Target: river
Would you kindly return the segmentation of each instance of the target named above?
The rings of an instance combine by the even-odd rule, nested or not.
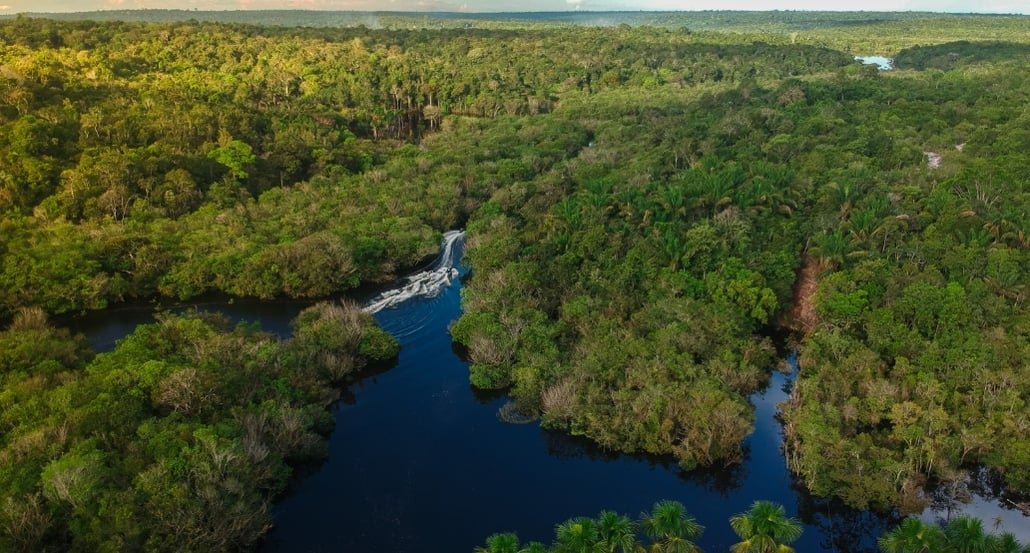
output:
[[[425,273],[401,283],[409,297],[375,313],[381,325],[399,339],[403,348],[395,365],[367,373],[351,385],[333,409],[338,424],[329,439],[329,458],[321,464],[301,469],[274,512],[275,525],[262,546],[262,552],[469,552],[493,532],[516,531],[522,541],[552,542],[554,525],[577,515],[595,516],[606,508],[635,517],[661,499],[678,499],[707,528],[698,544],[707,552],[725,551],[737,540],[726,522],[731,515],[746,510],[755,499],[775,500],[804,522],[804,535],[794,544],[797,551],[876,552],[875,539],[895,520],[813,498],[798,487],[788,471],[781,451],[782,429],[775,417],[777,404],[785,400],[794,376],[774,372],[770,386],[750,398],[756,409],[756,429],[746,442],[747,455],[742,463],[728,469],[681,471],[672,459],[604,452],[587,441],[540,429],[537,424],[513,425],[500,422],[495,413],[506,401],[504,394],[479,392],[469,388],[467,363],[452,344],[446,329],[460,314],[461,242],[456,241],[452,250]],[[238,301],[200,304],[200,308],[216,309],[236,320],[259,320],[264,328],[284,336],[289,332],[288,321],[309,303]],[[153,320],[149,310],[121,310],[92,315],[74,322],[75,329],[86,332],[94,347],[105,351],[137,324]],[[430,280],[441,286],[434,291],[411,284]],[[379,306],[384,296],[369,299],[369,306]]]
[[[731,515],[746,510],[754,499],[771,499],[783,503],[791,513],[806,509],[806,532],[797,544],[797,551],[873,551],[884,522],[875,516],[855,511],[827,516],[806,496],[796,492],[780,451],[781,427],[775,419],[776,404],[784,400],[790,376],[777,373],[767,390],[754,396],[758,425],[748,442],[748,456],[742,464],[727,470],[680,471],[672,459],[616,454],[602,451],[588,442],[540,429],[538,425],[510,425],[497,420],[496,411],[507,401],[503,394],[477,393],[468,384],[468,365],[454,349],[446,329],[460,314],[460,282],[456,281],[433,299],[414,299],[376,314],[380,324],[403,342],[396,366],[353,384],[347,399],[336,406],[337,427],[330,439],[330,459],[299,480],[275,510],[275,526],[264,547],[265,552],[389,551],[394,552],[470,552],[492,532],[515,531],[523,541],[552,542],[554,525],[576,515],[595,516],[604,508],[635,516],[663,498],[680,500],[707,528],[699,543],[707,552],[725,551],[737,540],[726,522]],[[461,251],[453,251],[455,265]]]

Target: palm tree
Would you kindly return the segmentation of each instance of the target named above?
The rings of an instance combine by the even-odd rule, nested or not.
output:
[[[809,249],[808,253],[813,256],[818,258],[822,265],[829,265],[835,268],[843,264],[847,258],[852,257],[852,243],[839,228],[831,232],[823,231],[813,236],[812,239],[813,244]]]
[[[559,524],[556,529],[556,541],[553,548],[554,553],[592,553],[599,540],[597,524],[594,520],[588,517],[578,517]]]
[[[515,533],[498,533],[492,535],[487,538],[485,546],[479,546],[474,549],[474,553],[520,553],[519,540]]]
[[[800,537],[803,530],[799,521],[786,516],[783,506],[769,501],[759,501],[753,503],[749,511],[735,515],[730,518],[730,525],[742,541],[730,547],[733,553],[791,553],[795,550],[787,545]]]
[[[999,535],[992,535],[987,538],[990,546],[991,553],[1026,553],[1030,552],[1030,546],[1023,547],[1013,534],[1007,532]]]
[[[988,553],[990,549],[990,541],[985,533],[980,519],[964,516],[959,516],[948,522],[943,529],[947,540],[948,551],[956,553]]]
[[[686,196],[684,187],[676,184],[662,186],[658,191],[659,201],[661,208],[658,212],[656,219],[665,222],[677,219],[685,215],[687,211],[686,206]]]
[[[598,547],[605,553],[614,553],[618,550],[622,553],[630,553],[636,550],[638,545],[635,538],[635,528],[633,522],[627,517],[611,511],[602,511],[598,517],[597,524],[599,538]]]
[[[704,527],[700,524],[689,514],[680,502],[669,500],[656,502],[651,513],[641,513],[640,529],[653,541],[649,551],[665,553],[697,553],[701,549],[692,541],[702,534]]]
[[[822,194],[818,201],[827,203],[839,211],[840,220],[846,220],[855,200],[858,195],[858,188],[850,183],[841,184],[836,182],[832,182],[821,189]]]
[[[908,517],[900,525],[879,538],[878,543],[881,550],[885,553],[932,553],[938,551],[943,547],[944,535],[936,525],[927,524],[915,517]]]
[[[548,553],[548,549],[547,546],[539,542],[534,541],[528,544],[517,553]]]

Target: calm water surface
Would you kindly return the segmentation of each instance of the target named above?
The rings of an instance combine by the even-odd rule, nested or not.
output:
[[[516,531],[522,541],[552,542],[554,525],[577,515],[595,516],[606,508],[635,517],[659,499],[678,499],[707,528],[698,544],[707,552],[725,551],[737,540],[726,522],[730,515],[746,510],[755,499],[776,500],[805,522],[805,533],[795,545],[798,552],[826,551],[860,553],[876,552],[875,539],[893,520],[814,499],[796,487],[781,455],[782,428],[775,418],[777,404],[786,399],[792,376],[775,373],[768,389],[753,396],[758,426],[748,441],[745,462],[728,469],[681,472],[671,459],[605,453],[586,441],[543,430],[537,424],[511,425],[498,421],[496,411],[507,399],[501,394],[483,394],[469,388],[467,364],[453,347],[446,328],[460,315],[460,283],[456,280],[434,299],[418,298],[375,314],[382,326],[398,338],[403,346],[396,364],[354,382],[334,408],[337,425],[329,440],[329,458],[322,464],[304,469],[274,510],[275,526],[262,546],[262,552],[375,552],[468,553],[493,532]],[[284,336],[289,332],[288,321],[309,303],[238,301],[197,306],[220,310],[235,320],[259,320],[264,328]],[[138,324],[154,320],[149,309],[110,311],[77,320],[72,327],[86,332],[96,348],[106,350]]]
[[[455,284],[433,300],[416,299],[376,315],[383,327],[400,338],[403,347],[396,366],[352,385],[349,398],[336,406],[337,427],[331,437],[329,460],[299,480],[275,510],[275,526],[265,545],[264,552],[470,552],[492,532],[515,531],[522,540],[552,541],[554,525],[576,515],[595,516],[605,508],[636,516],[662,498],[681,500],[707,529],[700,543],[706,551],[725,551],[737,540],[726,522],[729,516],[747,509],[754,499],[772,499],[783,503],[792,514],[804,510],[809,521],[797,551],[874,551],[882,520],[853,510],[834,517],[835,528],[814,504],[795,492],[780,451],[781,429],[774,417],[777,403],[785,399],[789,377],[777,373],[767,391],[754,396],[759,427],[748,442],[749,454],[744,463],[729,470],[682,473],[670,459],[604,453],[587,442],[539,429],[538,425],[512,425],[499,422],[495,412],[507,400],[501,395],[478,394],[468,386],[468,364],[454,351],[446,327],[460,315],[459,284]]]
[[[855,56],[854,59],[868,65],[876,65],[881,70],[892,70],[894,67],[894,60],[888,57],[873,55],[868,56]]]

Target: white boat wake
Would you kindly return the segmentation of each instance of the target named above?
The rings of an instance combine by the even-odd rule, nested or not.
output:
[[[454,253],[455,246],[464,236],[464,231],[447,231],[444,235],[440,254],[430,269],[405,277],[403,286],[385,291],[370,300],[362,309],[367,313],[374,314],[385,309],[394,307],[414,297],[433,298],[450,285],[458,276],[458,271],[455,266]]]

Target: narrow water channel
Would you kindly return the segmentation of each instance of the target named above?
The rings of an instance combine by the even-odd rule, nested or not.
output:
[[[329,460],[299,480],[275,510],[275,526],[264,546],[264,552],[388,551],[393,552],[470,552],[492,532],[516,531],[522,541],[552,541],[554,525],[576,515],[595,516],[605,508],[636,516],[661,498],[681,500],[707,529],[699,543],[706,552],[726,551],[736,540],[726,521],[733,514],[746,510],[756,498],[782,502],[792,514],[804,509],[807,529],[796,550],[872,552],[884,522],[874,516],[852,510],[828,516],[802,494],[796,492],[780,451],[781,427],[775,419],[776,404],[784,400],[791,377],[777,373],[767,390],[753,397],[758,425],[748,442],[748,455],[743,464],[724,470],[681,472],[672,459],[606,453],[585,441],[542,430],[536,425],[508,425],[497,420],[496,411],[506,401],[503,396],[478,394],[468,385],[468,366],[453,349],[446,327],[460,315],[460,283],[456,280],[434,299],[414,299],[376,314],[382,326],[401,340],[402,350],[396,366],[352,385],[347,399],[336,406],[337,427],[331,437]]]
[[[492,532],[516,531],[522,541],[552,541],[554,525],[577,515],[595,516],[605,508],[635,517],[661,499],[678,499],[707,528],[698,544],[708,553],[725,552],[737,540],[727,522],[731,515],[746,510],[755,499],[775,500],[804,522],[805,532],[794,548],[803,552],[874,553],[876,539],[894,520],[815,499],[796,486],[781,455],[782,428],[776,419],[777,404],[785,400],[794,376],[775,372],[767,389],[751,396],[756,409],[756,430],[746,443],[747,455],[742,463],[729,469],[682,472],[672,459],[605,453],[588,442],[540,429],[536,424],[510,425],[497,420],[496,411],[507,399],[501,394],[484,394],[469,388],[467,364],[454,349],[446,328],[460,315],[460,240],[447,259],[459,274],[449,273],[440,293],[413,297],[374,314],[382,326],[400,340],[403,349],[395,365],[367,374],[350,386],[333,410],[338,424],[329,439],[329,457],[324,463],[303,469],[275,508],[274,527],[261,547],[263,553],[314,552],[469,553]],[[289,322],[308,303],[237,301],[197,305],[222,312],[236,320],[260,321],[264,329],[286,336]],[[106,350],[138,324],[154,319],[149,309],[106,312],[75,321],[73,328],[86,333],[96,349]]]

